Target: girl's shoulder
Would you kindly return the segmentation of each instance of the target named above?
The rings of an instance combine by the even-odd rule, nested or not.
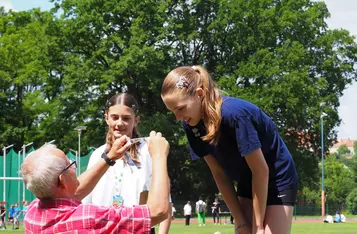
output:
[[[106,144],[103,145],[94,150],[92,154],[91,153],[91,157],[101,157],[102,153],[105,152],[106,146]]]
[[[223,101],[222,105],[221,110],[222,117],[233,117],[246,116],[253,113],[257,112],[261,109],[257,106],[255,105],[254,104],[242,99],[233,97],[223,96]]]

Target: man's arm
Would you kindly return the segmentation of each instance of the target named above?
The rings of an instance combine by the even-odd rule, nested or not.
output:
[[[152,131],[150,134],[150,137],[148,141],[149,152],[152,157],[152,182],[149,191],[148,199],[147,204],[150,210],[151,218],[151,222],[153,226],[161,222],[167,218],[169,213],[169,190],[170,186],[169,183],[169,179],[167,169],[167,158],[169,150],[169,145],[165,138],[161,137],[161,133],[156,133]]]
[[[94,188],[100,179],[105,173],[108,170],[109,166],[104,160],[99,160],[94,166],[87,170],[78,177],[80,184],[76,191],[75,199],[80,201],[88,195]],[[110,151],[107,155],[110,160],[116,160],[122,157],[126,151],[130,148],[130,145],[126,145],[126,143],[130,138],[123,136],[114,141],[113,145]]]
[[[159,234],[168,234],[169,232],[169,230],[171,225],[172,215],[171,217],[172,207],[172,203],[170,203],[170,209],[168,215],[166,219],[160,223],[159,230]]]

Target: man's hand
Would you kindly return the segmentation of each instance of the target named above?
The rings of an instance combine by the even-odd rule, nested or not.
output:
[[[163,137],[162,138],[162,134],[159,132],[152,131],[148,140],[148,146],[149,152],[153,159],[159,158],[162,157],[167,157],[167,156],[169,152],[169,144],[167,140]]]
[[[131,146],[130,144],[126,144],[129,140],[130,138],[125,135],[122,136],[114,141],[112,146],[111,149],[108,154],[107,153],[109,159],[114,160],[120,159],[124,154]]]

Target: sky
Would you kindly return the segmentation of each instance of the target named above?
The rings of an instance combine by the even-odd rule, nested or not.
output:
[[[339,115],[342,121],[340,126],[337,128],[338,134],[338,139],[347,138],[357,140],[357,82],[355,82],[347,88],[340,99]],[[348,30],[353,35],[357,37],[357,0],[324,0],[332,17],[326,20],[330,28],[343,28]],[[4,6],[6,10],[12,9],[18,11],[28,10],[35,7],[39,7],[43,10],[48,10],[54,5],[48,1],[50,0],[0,0],[0,6]]]
[[[343,95],[340,99],[339,115],[342,120],[341,125],[337,128],[338,132],[338,138],[349,138],[357,141],[357,82],[354,82],[351,86],[344,91]],[[357,36],[357,0],[325,0],[331,16],[327,21],[330,28],[340,28],[347,29],[352,35]]]
[[[41,8],[41,10],[46,10],[50,9],[53,5],[49,0],[0,0],[0,6],[4,6],[8,11],[10,9],[18,11],[25,11],[34,8]]]

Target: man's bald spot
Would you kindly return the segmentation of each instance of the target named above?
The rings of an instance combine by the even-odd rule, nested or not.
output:
[[[36,163],[36,161],[45,155],[51,155],[55,157],[61,158],[67,161],[68,161],[68,159],[64,152],[56,148],[52,145],[45,145],[29,154],[25,159],[23,163],[23,169],[27,170],[32,168],[32,163]]]

